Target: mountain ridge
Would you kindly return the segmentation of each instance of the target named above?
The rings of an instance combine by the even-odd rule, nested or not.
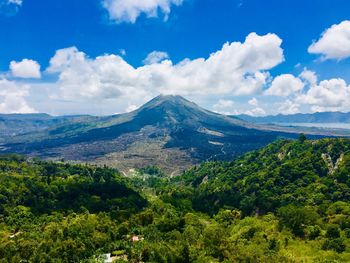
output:
[[[317,112],[315,113],[300,113],[287,115],[283,114],[265,116],[261,116],[239,115],[234,116],[246,121],[257,123],[336,123],[341,122],[350,123],[350,112]]]

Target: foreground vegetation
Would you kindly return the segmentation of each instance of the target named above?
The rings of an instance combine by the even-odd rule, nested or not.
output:
[[[215,162],[205,163],[188,171],[181,176],[170,178],[156,167],[146,167],[124,178],[115,169],[30,160],[17,156],[3,156],[0,161],[0,262],[103,262],[103,255],[110,252],[116,262],[350,262],[350,139],[327,139],[316,141],[308,141],[302,136],[298,141],[279,141],[257,151],[248,154],[232,162]]]

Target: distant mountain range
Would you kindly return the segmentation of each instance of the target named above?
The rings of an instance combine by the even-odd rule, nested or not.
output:
[[[305,114],[301,114],[283,115],[281,114],[273,116],[256,117],[247,115],[242,115],[234,116],[249,122],[258,123],[350,123],[350,113],[336,112],[317,112],[319,113]]]
[[[9,137],[20,135],[32,132],[39,132],[44,130],[58,125],[62,125],[73,122],[81,122],[90,120],[95,118],[91,116],[84,116],[80,115],[74,116],[62,116],[56,117],[48,115],[49,114],[40,113],[38,114],[0,114],[0,142],[2,142]]]
[[[67,160],[100,164],[105,164],[116,167],[123,171],[150,165],[157,165],[169,172],[177,173],[181,170],[203,161],[212,160],[229,160],[246,152],[262,147],[279,138],[296,138],[300,132],[310,133],[314,137],[322,137],[320,135],[333,135],[324,130],[306,129],[302,130],[276,126],[255,124],[238,118],[221,115],[204,109],[180,96],[158,96],[133,112],[117,115],[101,117],[83,115],[55,117],[44,114],[14,115],[0,115],[0,148],[2,152],[12,152],[54,159],[63,158]]]

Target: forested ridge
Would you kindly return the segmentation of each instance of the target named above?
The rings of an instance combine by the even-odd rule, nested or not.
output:
[[[183,175],[171,178],[156,167],[146,167],[123,177],[116,169],[76,164],[47,162],[15,155],[1,156],[0,162],[0,262],[103,262],[103,255],[110,252],[115,262],[350,262],[350,139],[326,139],[310,141],[301,135],[298,141],[280,140],[261,149],[247,154],[231,162],[207,162],[186,171]]]

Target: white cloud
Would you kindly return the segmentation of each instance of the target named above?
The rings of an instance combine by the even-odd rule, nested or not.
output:
[[[111,20],[118,23],[123,22],[135,23],[138,17],[142,14],[144,14],[148,17],[158,17],[159,10],[164,16],[164,20],[168,20],[167,19],[171,11],[172,5],[179,6],[183,3],[183,0],[103,0],[103,6],[108,12],[109,16]]]
[[[150,53],[149,53],[145,59],[144,59],[143,63],[146,65],[155,64],[167,59],[169,59],[169,55],[165,52],[158,51],[154,51]]]
[[[271,85],[268,90],[264,91],[266,95],[272,95],[285,97],[296,93],[300,91],[304,88],[304,83],[298,78],[297,78],[290,74],[284,74],[277,76],[273,81]]]
[[[350,56],[350,21],[346,20],[338,24],[333,25],[324,32],[322,34],[321,38],[316,42],[315,42],[308,48],[308,52],[312,54],[321,54],[323,59],[335,59],[339,60],[344,59]]]
[[[259,107],[259,101],[254,97],[248,101],[248,104],[255,107],[255,108],[252,109],[245,112],[245,114],[253,116],[261,116],[266,114],[266,111],[261,107]]]
[[[213,106],[213,108],[214,112],[215,112],[228,115],[234,115],[238,113],[235,108],[235,104],[234,101],[230,100],[221,99],[218,101]]]
[[[322,81],[317,85],[313,86],[304,94],[296,99],[300,102],[311,106],[312,111],[316,112],[319,111],[350,111],[350,86],[342,79],[331,79]]]
[[[316,73],[305,69],[299,76],[309,85],[307,90],[296,92],[289,97],[288,100],[282,103],[277,103],[275,113],[292,114],[300,112],[301,107],[305,111],[319,112],[330,111],[342,111],[346,112],[350,111],[350,86],[342,79],[334,79],[324,80],[318,83]]]
[[[143,90],[143,79],[139,77],[138,72],[130,65],[125,62],[122,57],[115,55],[105,55],[92,59],[88,58],[84,53],[79,51],[74,47],[58,50],[55,55],[50,61],[50,67],[47,69],[48,73],[59,73],[59,79],[57,83],[61,93],[56,95],[67,100],[73,100],[82,101],[88,99],[98,100],[109,99],[115,99],[124,95],[130,95],[130,97],[139,96],[147,97]]]
[[[278,109],[278,113],[287,114],[292,114],[299,113],[300,111],[299,109],[300,105],[291,100],[287,100],[283,103],[280,103]]]
[[[252,116],[259,116],[266,115],[266,113],[264,109],[260,107],[257,107],[251,110],[246,111],[245,114]]]
[[[271,95],[288,96],[288,100],[283,103],[278,103],[276,113],[292,114],[300,112],[300,108],[307,111],[317,112],[332,111],[342,111],[346,112],[350,111],[350,86],[342,79],[334,79],[324,80],[318,83],[318,78],[316,73],[305,68],[298,78],[288,74],[290,79],[287,82],[285,77],[279,80],[277,76],[271,86],[265,93],[265,95]],[[303,84],[301,80],[305,81]],[[305,84],[307,88],[304,89]]]
[[[255,98],[253,98],[249,100],[248,103],[250,105],[254,106],[258,106],[258,100]]]
[[[316,73],[305,68],[304,69],[300,75],[298,76],[302,79],[306,81],[309,85],[313,86],[317,84],[317,80],[318,80]]]
[[[25,78],[40,78],[41,76],[39,63],[33,60],[25,59],[23,59],[23,60],[19,62],[13,61],[10,64],[10,68],[11,72],[14,77]]]
[[[9,81],[5,79],[0,79],[0,113],[32,113],[36,111],[28,105],[25,99],[29,94],[30,87],[27,85],[20,85],[13,81]]]
[[[253,116],[258,116],[265,115],[266,113],[264,109],[260,107],[257,106],[258,105],[258,101],[254,98],[253,99],[249,101],[252,102],[256,107],[250,110],[242,110],[242,106],[240,105],[236,105],[235,101],[223,99],[218,100],[213,106],[213,111],[219,113],[227,115],[236,115],[245,114]],[[253,104],[248,103],[251,105]]]
[[[62,71],[70,67],[74,68],[78,66],[86,61],[86,57],[85,53],[81,52],[75,47],[68,47],[70,48],[61,49],[56,51],[55,55],[50,60],[50,65],[48,69],[47,70],[49,73],[58,72]]]
[[[50,65],[46,72],[57,73],[59,77],[58,83],[60,94],[56,95],[71,100],[78,100],[91,99],[95,100],[108,99],[114,99],[121,97],[133,99],[138,98],[146,99],[159,94],[200,95],[216,94],[245,95],[253,94],[261,90],[269,76],[268,70],[276,66],[284,60],[281,45],[282,41],[278,36],[271,34],[260,36],[251,32],[243,43],[239,42],[227,43],[218,51],[210,55],[208,59],[200,58],[192,60],[186,59],[176,64],[167,59],[160,62],[135,68],[118,55],[105,55],[94,58],[90,58],[85,54],[74,47],[58,50],[55,55],[50,61]]]

